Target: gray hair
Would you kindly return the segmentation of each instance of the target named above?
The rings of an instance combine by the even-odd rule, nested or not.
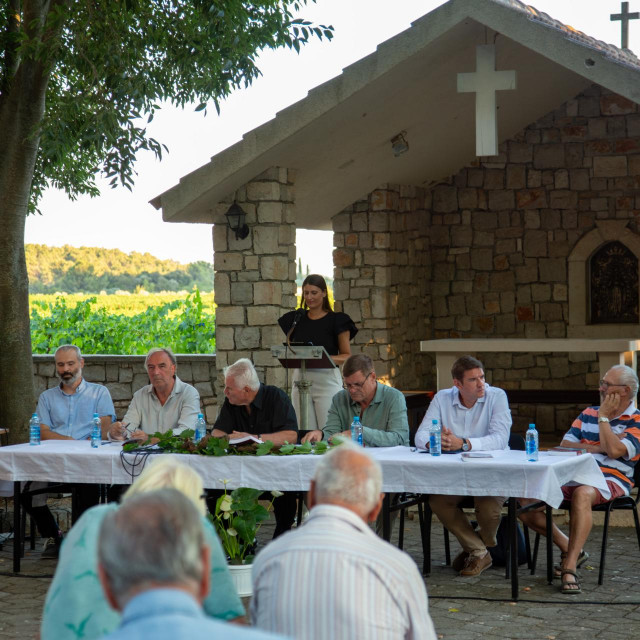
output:
[[[343,369],[343,377],[347,378],[353,375],[359,371],[365,376],[367,376],[374,371],[374,365],[372,360],[367,354],[353,354],[344,362]]]
[[[247,386],[253,391],[257,391],[260,386],[260,381],[252,361],[246,358],[241,358],[231,365],[224,368],[223,372],[225,379],[229,377],[234,378],[241,387]]]
[[[354,507],[362,514],[368,514],[375,506],[379,498],[382,487],[382,473],[379,464],[362,448],[349,441],[345,441],[322,457],[316,467],[314,478],[316,501],[321,502],[330,502],[338,500]],[[354,457],[359,457],[364,464],[354,464]]]
[[[173,365],[177,367],[177,360],[171,349],[167,347],[156,347],[151,349],[150,350],[145,359],[145,369],[147,369],[149,359],[153,354],[161,352],[165,353],[168,357]]]
[[[106,514],[100,529],[98,543],[98,558],[119,606],[123,607],[129,598],[129,592],[160,584],[199,584],[203,573],[202,552],[204,537],[201,516],[192,502],[179,491],[171,488],[164,488],[131,497],[116,510]]]
[[[610,371],[614,371],[620,373],[618,378],[621,384],[630,387],[631,395],[634,399],[637,396],[639,384],[639,380],[635,371],[627,365],[615,365],[610,368]]]
[[[70,344],[66,344],[58,347],[54,354],[54,360],[60,351],[72,350],[75,351],[78,360],[82,359],[81,349],[75,345]]]

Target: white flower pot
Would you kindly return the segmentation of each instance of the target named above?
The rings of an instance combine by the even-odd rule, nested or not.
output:
[[[247,597],[253,595],[252,584],[252,564],[246,564],[242,565],[228,565],[232,580],[235,586],[237,592],[240,597]]]

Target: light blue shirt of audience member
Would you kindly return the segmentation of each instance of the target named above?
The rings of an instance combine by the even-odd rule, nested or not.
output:
[[[45,391],[40,395],[36,411],[41,423],[46,425],[57,434],[70,437],[76,440],[81,440],[90,437],[92,426],[93,414],[98,413],[100,417],[111,416],[112,422],[116,419],[114,407],[109,391],[105,386],[88,382],[83,379],[76,389],[74,394],[68,394],[63,391],[60,385]]]
[[[275,640],[283,637],[242,625],[237,625],[207,618],[194,598],[185,592],[175,589],[161,588],[146,591],[132,598],[125,606],[120,627],[104,638],[106,640],[213,640],[217,638],[227,640]]]

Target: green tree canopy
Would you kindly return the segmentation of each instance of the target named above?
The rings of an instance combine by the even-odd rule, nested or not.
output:
[[[134,160],[139,149],[149,150],[162,157],[163,143],[147,136],[145,126],[165,100],[179,107],[197,103],[196,109],[205,111],[210,102],[219,110],[220,101],[234,89],[248,85],[260,74],[255,58],[261,49],[287,47],[297,50],[312,37],[331,38],[333,28],[313,25],[293,16],[308,0],[264,0],[250,3],[243,0],[114,0],[97,2],[90,0],[0,0],[0,134],[3,140],[0,161],[0,331],[4,347],[0,352],[0,424],[10,427],[12,441],[24,438],[27,417],[34,405],[29,331],[28,286],[24,249],[24,221],[29,210],[34,210],[46,186],[62,189],[73,199],[80,194],[99,195],[94,178],[100,171],[116,184],[131,188],[135,177]]]

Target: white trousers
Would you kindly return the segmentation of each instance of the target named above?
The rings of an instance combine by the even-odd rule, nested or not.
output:
[[[339,368],[332,369],[306,369],[305,378],[312,383],[310,390],[310,394],[308,406],[307,426],[308,430],[324,428],[333,396],[343,389],[342,378]],[[298,421],[299,428],[303,430],[300,405],[300,394],[295,382],[301,379],[301,369],[294,369],[292,392],[292,401]]]

